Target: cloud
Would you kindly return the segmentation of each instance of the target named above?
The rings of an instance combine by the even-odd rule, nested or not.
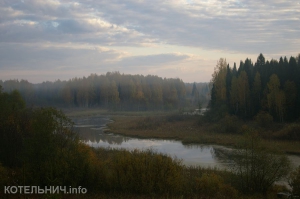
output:
[[[59,47],[52,44],[42,45],[14,44],[0,44],[0,69],[23,70],[29,69],[34,70],[77,70],[83,68],[87,68],[91,70],[91,71],[106,62],[110,62],[111,60],[115,60],[123,56],[124,53],[108,49],[90,46],[78,46],[63,44]],[[110,68],[105,68],[108,70]]]
[[[188,55],[180,54],[156,54],[156,55],[136,56],[125,57],[119,61],[114,64],[119,65],[127,69],[131,67],[132,68],[145,68],[150,67],[152,68],[164,66],[164,65],[176,62],[179,62],[189,58],[189,56]]]
[[[251,1],[245,0],[170,0],[166,1],[156,0],[147,1],[143,0],[73,0],[12,0],[8,1],[0,0],[0,70],[5,68],[18,69],[45,67],[78,68],[82,67],[92,72],[95,68],[100,67],[107,69],[111,67],[131,70],[157,66],[164,70],[175,62],[182,63],[190,59],[189,54],[182,49],[188,48],[201,49],[217,56],[222,52],[255,56],[261,52],[271,57],[298,55],[300,42],[300,3],[293,0],[255,0]],[[143,52],[147,46],[174,46],[175,51],[171,49],[163,53],[159,52],[142,55],[113,49],[118,47],[139,48]],[[94,46],[103,48],[99,51],[93,50]],[[49,43],[52,47],[44,47]],[[103,51],[104,47],[110,50]]]
[[[141,45],[147,43],[164,43],[173,45],[198,47],[206,49],[216,49],[257,53],[257,49],[263,48],[267,51],[275,53],[281,51],[280,45],[288,42],[290,47],[296,50],[298,44],[300,31],[298,25],[300,18],[300,5],[293,1],[266,1],[256,0],[252,1],[240,0],[200,0],[187,1],[181,0],[157,1],[119,0],[108,1],[100,0],[56,1],[52,0],[42,1],[35,0],[19,1],[4,2],[4,17],[7,21],[1,22],[1,41],[16,41],[23,42],[44,41],[59,42],[63,41],[97,43],[103,45]],[[267,42],[270,47],[265,47]]]

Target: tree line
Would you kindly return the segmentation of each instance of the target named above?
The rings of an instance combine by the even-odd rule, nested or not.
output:
[[[28,105],[36,106],[77,107],[98,107],[119,110],[134,110],[138,111],[145,110],[166,110],[182,108],[195,105],[200,101],[207,103],[210,90],[207,83],[187,84],[178,78],[163,78],[156,76],[149,75],[145,76],[141,75],[128,75],[117,72],[109,72],[104,75],[91,74],[90,76],[81,78],[73,78],[67,81],[44,82],[39,84],[33,84],[25,80],[16,80],[0,81],[0,85],[2,85],[5,91],[19,90]]]
[[[281,57],[279,61],[274,59],[266,61],[264,55],[260,54],[257,59],[256,63],[254,63],[248,58],[243,62],[242,60],[238,68],[234,62],[234,67],[230,67],[226,60],[222,58],[219,60],[212,76],[212,90],[210,103],[211,109],[221,114],[218,115],[231,114],[243,119],[252,119],[259,113],[266,113],[272,116],[274,120],[278,122],[293,121],[299,118],[300,114],[300,54],[296,57],[290,57],[289,60],[285,57]]]

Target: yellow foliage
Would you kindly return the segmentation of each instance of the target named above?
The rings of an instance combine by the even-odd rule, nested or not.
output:
[[[218,175],[211,173],[210,174],[204,173],[201,178],[196,179],[200,193],[200,195],[205,197],[206,198],[217,198],[215,199],[222,198],[229,198],[234,199],[232,198],[237,198],[237,191],[232,187],[230,185],[224,184],[224,182],[223,178]]]

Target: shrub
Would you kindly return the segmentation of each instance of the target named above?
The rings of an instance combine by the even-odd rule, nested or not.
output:
[[[277,181],[281,179],[287,175],[290,169],[290,162],[286,155],[280,154],[269,150],[262,145],[258,137],[253,135],[247,135],[243,141],[240,145],[239,148],[234,151],[232,171],[236,174],[235,182],[237,187],[244,193],[266,193],[269,188]]]
[[[8,172],[6,168],[1,165],[1,162],[0,164],[0,187],[5,187],[3,186],[8,185],[9,179]]]
[[[241,127],[241,125],[239,121],[238,117],[230,115],[227,114],[215,127],[215,131],[219,133],[234,133],[232,134],[238,133]]]
[[[213,173],[210,174],[204,173],[200,179],[196,179],[200,193],[199,193],[203,198],[203,196],[206,198],[236,198],[237,196],[237,191],[232,187],[230,185],[224,184],[224,180],[220,176]]]
[[[291,173],[289,176],[289,185],[292,187],[294,195],[295,194],[300,194],[300,165],[297,169],[292,172]]]
[[[173,115],[169,115],[166,119],[167,122],[171,122],[182,121],[186,120],[187,118],[190,119],[190,117],[182,114],[171,114]]]
[[[147,118],[142,118],[138,123],[134,129],[143,130],[154,130],[161,126],[164,122],[164,121],[165,120],[160,117],[145,117]]]
[[[259,127],[266,128],[270,127],[272,125],[273,121],[273,117],[268,113],[264,111],[260,111],[255,117],[255,121]]]
[[[122,150],[117,153],[113,158],[110,165],[111,174],[109,178],[109,184],[113,185],[113,186],[116,191],[120,191],[124,193],[145,194],[150,194],[154,193],[158,194],[167,193],[173,194],[175,193],[179,193],[181,190],[183,178],[182,173],[182,167],[181,162],[177,160],[162,154],[157,154],[150,150],[144,151],[134,150],[129,152],[129,151]]]
[[[284,128],[277,132],[274,136],[278,139],[292,140],[296,141],[294,140],[300,140],[300,125],[296,123],[292,123],[294,124],[289,124],[284,127]]]

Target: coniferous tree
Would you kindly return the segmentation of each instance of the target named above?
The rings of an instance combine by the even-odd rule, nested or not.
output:
[[[261,77],[259,72],[256,72],[254,79],[253,85],[252,88],[252,97],[253,111],[253,115],[256,115],[259,111],[261,107],[260,102],[261,104],[262,90]]]
[[[226,96],[227,102],[226,102],[229,107],[230,104],[230,92],[232,77],[232,72],[229,66],[229,64],[227,65],[226,82]]]
[[[283,122],[285,114],[285,100],[286,100],[284,92],[280,89],[280,82],[278,76],[275,74],[274,74],[270,77],[270,81],[268,83],[268,95],[267,93],[268,106],[270,113],[274,116],[272,117],[277,118],[278,121]]]

